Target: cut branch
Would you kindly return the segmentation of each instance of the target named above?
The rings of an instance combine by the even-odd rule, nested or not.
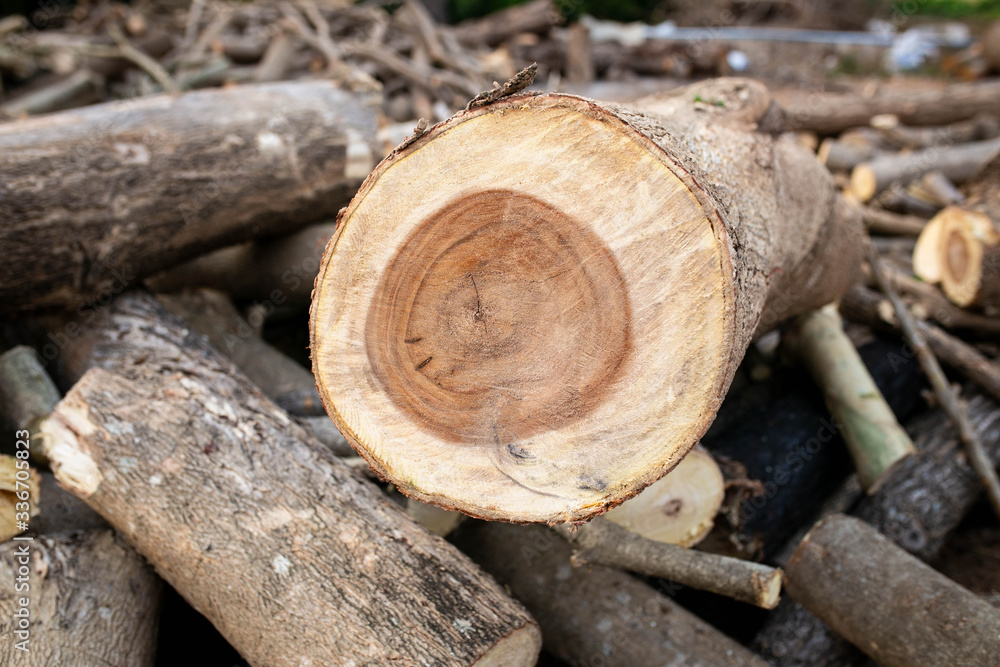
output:
[[[990,664],[1000,652],[1000,613],[984,600],[945,577],[898,547],[864,522],[841,515],[834,515],[822,521],[807,535],[786,566],[786,586],[788,594],[881,664],[890,667]]]
[[[599,518],[577,530],[561,526],[556,530],[576,547],[573,558],[575,563],[584,564],[589,563],[624,569],[645,575],[664,578],[686,586],[715,593],[767,609],[773,609],[779,602],[782,577],[781,570],[749,561],[688,549],[675,545],[648,540],[603,519]]]

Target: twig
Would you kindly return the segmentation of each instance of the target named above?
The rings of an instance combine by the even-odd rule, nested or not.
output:
[[[116,22],[109,22],[107,26],[108,33],[118,46],[122,56],[142,69],[161,85],[165,91],[174,94],[179,94],[182,90],[160,63],[133,45],[125,35]]]
[[[282,13],[305,42],[322,54],[327,63],[327,75],[339,83],[348,83],[366,90],[380,90],[380,84],[369,75],[353,68],[341,59],[342,51],[331,39],[329,25],[314,4],[307,2],[299,2],[309,15],[315,29],[309,25],[298,9],[287,2],[282,2],[279,6]]]
[[[985,488],[991,504],[996,514],[1000,518],[1000,481],[977,435],[969,423],[964,406],[957,391],[948,382],[936,358],[927,343],[925,338],[916,325],[913,318],[889,281],[882,272],[879,259],[873,249],[868,246],[868,257],[875,279],[891,303],[904,334],[915,353],[934,390],[938,403],[957,428],[969,458],[970,464],[979,477]]]
[[[779,601],[782,575],[782,570],[749,561],[684,548],[643,538],[601,517],[573,532],[567,525],[556,526],[556,530],[576,547],[573,558],[574,564],[591,563],[624,569],[650,576],[662,577],[686,586],[719,594],[767,609],[773,609]]]

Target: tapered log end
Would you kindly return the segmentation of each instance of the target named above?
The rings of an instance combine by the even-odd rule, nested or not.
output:
[[[876,193],[878,188],[878,184],[876,175],[872,168],[865,162],[854,167],[851,173],[848,191],[860,202],[866,202],[872,199]]]
[[[733,281],[727,236],[688,175],[649,140],[606,109],[578,97],[550,95],[511,98],[463,113],[432,129],[378,166],[344,214],[316,282],[311,315],[312,356],[320,394],[341,431],[377,472],[417,499],[489,519],[553,522],[590,518],[625,500],[672,468],[707,428],[727,384],[733,353]]]

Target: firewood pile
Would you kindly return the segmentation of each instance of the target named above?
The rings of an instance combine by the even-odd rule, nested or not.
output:
[[[831,75],[829,58],[898,59],[902,41],[871,32],[812,30],[861,19],[796,3],[738,3],[741,13],[700,34],[669,24],[613,23],[538,0],[452,25],[439,22],[423,2],[144,0],[47,5],[33,15],[0,17],[0,241],[8,265],[0,277],[0,426],[0,654],[4,665],[184,664],[315,665],[993,665],[1000,655],[1000,85],[1000,24],[954,39],[931,25],[938,77]],[[804,55],[796,74],[771,57],[786,47]]]

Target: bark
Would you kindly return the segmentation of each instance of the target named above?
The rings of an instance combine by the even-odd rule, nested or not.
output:
[[[899,118],[893,115],[880,116],[872,119],[872,124],[884,141],[896,148],[913,150],[935,146],[944,146],[990,139],[1000,135],[1000,122],[996,115],[985,113],[969,119],[938,127],[909,127],[900,123]]]
[[[179,295],[163,295],[159,299],[166,309],[189,324],[197,331],[206,336],[213,347],[231,359],[251,381],[281,408],[295,416],[325,416],[318,396],[314,379],[309,371],[263,340],[251,325],[244,319],[225,295],[210,289]]]
[[[0,179],[9,186],[0,194],[0,206],[7,214],[0,241],[7,252],[8,272],[0,284],[0,292],[10,314],[48,306],[70,307],[94,300],[104,302],[136,280],[208,251],[252,238],[279,234],[334,215],[369,170],[375,145],[374,115],[362,100],[323,82],[286,82],[110,103],[0,126]]]
[[[10,428],[15,430],[26,429],[34,439],[38,437],[38,423],[49,414],[60,398],[60,393],[42,365],[35,350],[27,346],[17,346],[0,355],[0,419]],[[32,453],[35,457],[40,453],[41,447],[34,447]]]
[[[783,102],[784,124],[793,129],[814,131],[821,134],[835,134],[851,128],[868,125],[873,117],[882,114],[895,114],[903,124],[916,126],[949,124],[971,118],[980,113],[1000,115],[1000,82],[992,79],[976,82],[953,84],[942,89],[929,91],[893,90],[870,96],[864,96],[853,93],[814,93],[796,96]]]
[[[598,664],[608,667],[642,667],[660,665],[718,666],[747,665],[762,667],[765,663],[734,641],[658,592],[623,572],[599,566],[574,568],[570,565],[570,546],[557,535],[538,526],[516,526],[497,523],[467,522],[455,536],[456,543],[528,607],[541,626],[545,650],[571,665],[582,667]]]
[[[863,212],[864,219],[869,230],[873,234],[879,234],[909,236],[918,236],[928,221],[916,216],[899,214],[869,207],[864,207]]]
[[[945,540],[982,495],[982,487],[961,449],[953,427],[943,413],[936,411],[916,419],[908,424],[908,431],[914,434],[918,454],[908,458],[892,470],[877,493],[862,500],[852,513],[873,526],[905,550],[924,560],[932,559],[944,544]],[[828,661],[814,664],[857,664],[854,650],[835,634],[818,618],[794,603],[783,603],[758,636],[756,642],[761,651],[770,655],[778,666],[810,664],[821,654]],[[978,396],[969,401],[967,415],[994,463],[1000,462],[1000,406],[984,397]]]
[[[592,564],[620,568],[648,576],[667,579],[682,585],[719,594],[766,609],[773,609],[779,602],[782,576],[780,570],[753,562],[689,549],[645,539],[602,519],[598,519],[574,532],[571,528],[560,527],[559,532],[576,547],[573,556],[574,564]]]
[[[954,183],[961,184],[977,175],[1000,151],[1000,137],[989,140],[951,146],[937,146],[909,153],[879,156],[869,162],[861,163],[852,170],[849,192],[861,201],[867,201],[894,183],[906,184],[919,179],[931,171],[938,171]]]
[[[375,170],[341,218],[317,280],[311,315],[313,365],[321,396],[339,428],[375,470],[412,497],[477,516],[504,520],[557,522],[590,518],[625,500],[673,468],[709,425],[752,337],[787,318],[833,300],[853,282],[861,251],[860,216],[838,194],[828,172],[790,136],[777,139],[754,128],[771,103],[767,91],[757,82],[724,78],[625,108],[560,94],[502,96],[503,88],[401,146]],[[590,187],[602,187],[600,198],[579,196]],[[388,448],[402,436],[408,446]]]
[[[819,523],[807,536],[786,566],[786,591],[807,609],[819,615],[833,627],[880,664],[890,667],[990,664],[1000,653],[1000,613],[984,600],[945,577],[895,545],[876,530],[861,521],[842,515],[833,515]]]
[[[48,667],[55,665],[118,665],[153,666],[163,584],[140,556],[107,528],[40,536],[31,541],[13,541],[0,545],[0,575],[9,583],[0,593],[0,659],[4,664]],[[20,596],[30,599],[29,652],[18,651],[15,613],[20,607]],[[24,548],[28,549],[29,591],[18,593],[14,587]]]
[[[64,398],[46,424],[49,454],[57,480],[105,517],[195,609],[210,619],[223,636],[253,665],[344,664],[350,662],[462,665],[532,665],[538,650],[537,628],[525,611],[452,547],[408,519],[402,509],[353,473],[258,391],[233,365],[146,295],[131,294],[119,297],[96,325],[99,368],[91,369]],[[294,637],[295,641],[269,641],[268,637]]]
[[[332,222],[308,227],[288,236],[274,239],[264,239],[221,249],[186,262],[149,278],[144,282],[156,293],[172,293],[191,288],[204,287],[220,290],[233,298],[252,300],[296,307],[307,307],[324,249],[334,232],[335,227]]]
[[[731,391],[703,443],[724,466],[726,461],[740,470],[727,482],[731,489],[718,530],[711,537],[713,549],[747,558],[770,560],[803,524],[815,516],[823,502],[851,472],[851,462],[841,437],[841,424],[830,416],[823,403],[823,397],[804,370],[777,370],[765,381]],[[860,347],[859,352],[877,386],[897,418],[903,419],[925,405],[920,395],[922,384],[919,366],[898,343],[877,340]]]

